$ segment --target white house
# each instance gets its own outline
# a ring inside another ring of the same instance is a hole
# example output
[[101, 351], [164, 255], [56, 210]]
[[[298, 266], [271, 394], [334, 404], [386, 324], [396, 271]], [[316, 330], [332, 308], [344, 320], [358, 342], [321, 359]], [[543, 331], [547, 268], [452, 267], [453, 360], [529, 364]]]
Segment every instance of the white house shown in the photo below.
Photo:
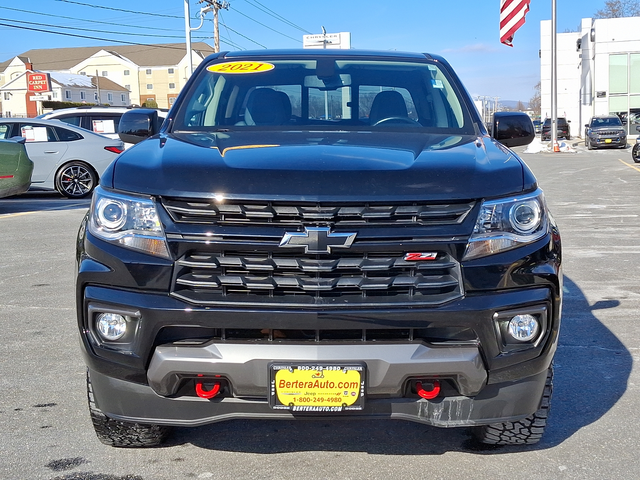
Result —
[[[107, 78], [56, 72], [42, 72], [50, 74], [51, 84], [51, 91], [39, 93], [38, 96], [45, 97], [49, 100], [82, 103], [97, 103], [124, 106], [130, 105], [129, 91]], [[0, 88], [0, 97], [2, 98], [1, 111], [3, 117], [33, 117], [41, 113], [41, 102], [32, 100], [33, 93], [27, 90], [27, 74], [33, 70], [26, 70], [16, 75], [11, 80]]]
[[[557, 116], [566, 116], [571, 122], [572, 135], [583, 135], [585, 125], [593, 115], [612, 114], [619, 115], [627, 127], [629, 134], [636, 135], [636, 126], [640, 125], [640, 17], [597, 19], [586, 18], [581, 20], [580, 31], [557, 34]], [[541, 21], [541, 114], [543, 118], [551, 116], [551, 20]]]

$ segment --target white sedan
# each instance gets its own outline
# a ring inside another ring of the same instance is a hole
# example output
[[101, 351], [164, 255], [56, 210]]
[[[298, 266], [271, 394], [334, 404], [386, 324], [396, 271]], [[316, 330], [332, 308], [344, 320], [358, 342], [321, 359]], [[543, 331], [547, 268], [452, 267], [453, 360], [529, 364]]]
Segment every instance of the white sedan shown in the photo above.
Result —
[[57, 120], [48, 120], [24, 118], [2, 118], [0, 122], [0, 140], [15, 137], [22, 137], [26, 139], [25, 145], [29, 158], [34, 162], [31, 187], [55, 190], [68, 198], [81, 198], [90, 194], [98, 183], [100, 177], [109, 164], [125, 149], [122, 141], [108, 138]]

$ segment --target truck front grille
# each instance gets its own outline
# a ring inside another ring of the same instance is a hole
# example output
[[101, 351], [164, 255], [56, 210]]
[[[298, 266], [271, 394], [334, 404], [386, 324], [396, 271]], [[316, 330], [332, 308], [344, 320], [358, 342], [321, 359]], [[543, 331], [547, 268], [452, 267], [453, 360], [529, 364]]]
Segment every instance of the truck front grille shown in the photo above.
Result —
[[335, 255], [311, 255], [275, 252], [235, 251], [216, 251], [191, 251], [178, 260], [175, 265], [172, 295], [197, 305], [269, 303], [284, 305], [328, 305], [343, 306], [362, 304], [408, 303], [439, 304], [458, 298], [462, 295], [462, 283], [459, 263], [448, 254], [440, 251], [434, 261], [404, 261], [404, 252], [364, 253], [352, 252]]
[[475, 202], [449, 203], [444, 204], [410, 203], [395, 204], [383, 203], [340, 204], [334, 203], [319, 203], [307, 202], [303, 203], [230, 201], [218, 202], [212, 199], [179, 199], [163, 197], [161, 202], [176, 223], [215, 224], [223, 226], [244, 225], [253, 225], [312, 226], [320, 224], [330, 224], [335, 226], [394, 225], [437, 225], [458, 224], [462, 222], [474, 206]]

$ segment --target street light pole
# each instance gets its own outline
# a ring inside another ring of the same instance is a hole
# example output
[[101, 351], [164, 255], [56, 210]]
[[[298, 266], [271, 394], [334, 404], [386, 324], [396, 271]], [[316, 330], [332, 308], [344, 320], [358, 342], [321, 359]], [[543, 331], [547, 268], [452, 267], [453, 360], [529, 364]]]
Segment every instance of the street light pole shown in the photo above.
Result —
[[192, 55], [191, 38], [190, 15], [189, 0], [184, 0], [185, 18], [186, 49], [188, 60], [188, 76], [190, 77], [193, 72], [193, 62]]
[[556, 0], [552, 0], [551, 45], [551, 139], [552, 151], [556, 152], [557, 144], [557, 60], [556, 55], [557, 51], [556, 38], [556, 32], [557, 28], [556, 21]]

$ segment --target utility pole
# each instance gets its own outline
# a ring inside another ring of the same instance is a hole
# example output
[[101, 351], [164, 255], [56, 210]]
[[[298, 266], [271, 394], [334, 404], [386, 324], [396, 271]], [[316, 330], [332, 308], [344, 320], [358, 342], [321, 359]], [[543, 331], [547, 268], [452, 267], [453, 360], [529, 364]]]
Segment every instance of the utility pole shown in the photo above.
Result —
[[200, 3], [205, 3], [209, 5], [213, 8], [214, 16], [214, 52], [217, 53], [220, 51], [219, 30], [218, 11], [221, 9], [229, 10], [228, 9], [230, 5], [228, 1], [224, 0], [200, 0], [199, 4]]
[[97, 100], [96, 104], [99, 105], [101, 104], [101, 95], [99, 81], [98, 69], [96, 69], [96, 88]]

